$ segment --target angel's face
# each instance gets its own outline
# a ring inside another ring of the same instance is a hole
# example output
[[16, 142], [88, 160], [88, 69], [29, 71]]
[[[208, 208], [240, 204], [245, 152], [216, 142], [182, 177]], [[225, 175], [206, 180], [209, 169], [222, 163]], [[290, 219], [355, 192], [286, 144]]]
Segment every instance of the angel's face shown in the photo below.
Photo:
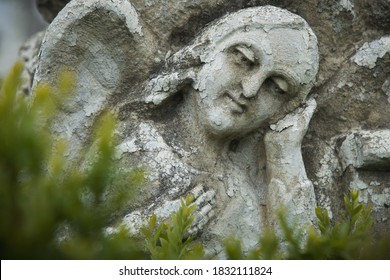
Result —
[[282, 112], [282, 107], [299, 93], [300, 77], [306, 73], [298, 64], [305, 59], [307, 48], [300, 30], [278, 28], [267, 32], [261, 29], [237, 32], [220, 43], [200, 72], [198, 77], [196, 100], [198, 107], [198, 118], [202, 126], [210, 133], [216, 136], [224, 136], [247, 133], [268, 123], [270, 119]]

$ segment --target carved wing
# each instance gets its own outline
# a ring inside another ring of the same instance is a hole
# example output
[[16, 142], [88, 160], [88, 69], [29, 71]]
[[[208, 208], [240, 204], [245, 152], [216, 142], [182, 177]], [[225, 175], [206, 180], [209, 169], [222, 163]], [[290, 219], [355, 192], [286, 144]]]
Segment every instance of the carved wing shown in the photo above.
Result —
[[[157, 47], [155, 42], [154, 35], [147, 29], [134, 8], [128, 0], [73, 0], [62, 10], [48, 28], [40, 50], [40, 62], [34, 80], [34, 86], [41, 82], [47, 82], [54, 85], [60, 72], [64, 70], [74, 71], [77, 78], [77, 85], [76, 92], [55, 122], [54, 131], [72, 142], [72, 153], [76, 155], [78, 150], [87, 139], [91, 127], [99, 114], [119, 101], [126, 95], [131, 95], [136, 84], [142, 83], [148, 75], [153, 63]], [[125, 96], [129, 98], [140, 98], [136, 96]]]

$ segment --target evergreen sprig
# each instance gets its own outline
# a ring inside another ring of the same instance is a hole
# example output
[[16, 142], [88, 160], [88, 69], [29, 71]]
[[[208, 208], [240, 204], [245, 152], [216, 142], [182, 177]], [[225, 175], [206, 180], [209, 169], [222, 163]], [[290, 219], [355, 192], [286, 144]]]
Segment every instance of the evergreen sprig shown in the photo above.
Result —
[[203, 246], [198, 242], [194, 242], [192, 236], [188, 234], [188, 232], [194, 220], [193, 212], [195, 211], [197, 205], [193, 204], [193, 197], [187, 196], [185, 200], [181, 199], [181, 206], [178, 211], [172, 214], [170, 220], [158, 224], [156, 216], [152, 215], [147, 226], [142, 228], [142, 232], [147, 242], [147, 247], [151, 254], [151, 259], [176, 259], [180, 260], [185, 259], [199, 259], [204, 257]]

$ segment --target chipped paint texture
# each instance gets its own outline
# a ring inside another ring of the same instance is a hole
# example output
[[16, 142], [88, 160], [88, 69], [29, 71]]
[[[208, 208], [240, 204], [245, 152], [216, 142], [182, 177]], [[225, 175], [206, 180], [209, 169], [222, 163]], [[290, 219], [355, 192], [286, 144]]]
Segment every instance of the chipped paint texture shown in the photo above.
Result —
[[353, 0], [352, 1], [350, 0], [340, 0], [340, 4], [345, 10], [349, 12], [353, 15], [355, 16], [354, 5]]
[[[390, 168], [390, 130], [369, 130], [355, 129], [345, 134], [334, 137], [330, 143], [328, 151], [324, 157], [322, 162], [321, 169], [316, 175], [317, 179], [314, 184], [318, 187], [322, 188], [322, 195], [317, 199], [320, 206], [326, 208], [331, 214], [334, 207], [331, 197], [331, 193], [341, 187], [337, 182], [348, 180], [348, 188], [360, 190], [360, 196], [359, 201], [372, 206], [378, 223], [383, 223], [388, 221], [387, 216], [382, 214], [384, 208], [388, 208], [389, 204]], [[378, 176], [380, 174], [384, 176]]]
[[361, 131], [348, 135], [340, 147], [340, 154], [339, 152], [340, 159], [343, 169], [346, 169], [350, 165], [358, 169], [390, 170], [390, 130], [381, 130], [379, 131]]
[[371, 69], [373, 69], [376, 65], [377, 60], [383, 57], [385, 54], [390, 52], [390, 36], [386, 36], [374, 41], [364, 43], [362, 47], [358, 51], [352, 58], [352, 59], [357, 65]]

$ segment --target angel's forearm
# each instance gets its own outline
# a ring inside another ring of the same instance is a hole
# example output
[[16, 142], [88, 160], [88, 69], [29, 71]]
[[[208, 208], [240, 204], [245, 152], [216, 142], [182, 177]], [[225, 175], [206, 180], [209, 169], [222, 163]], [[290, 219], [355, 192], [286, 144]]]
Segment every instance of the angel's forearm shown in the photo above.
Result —
[[283, 149], [267, 149], [267, 177], [271, 179], [272, 178], [276, 178], [281, 181], [288, 185], [289, 185], [293, 182], [307, 180], [306, 170], [305, 169], [301, 151], [299, 146], [299, 148]]
[[312, 224], [316, 204], [315, 200], [314, 189], [312, 183], [307, 176], [302, 157], [301, 151], [298, 149], [292, 149], [287, 152], [283, 152], [277, 151], [273, 153], [272, 149], [267, 151], [267, 175], [268, 179], [267, 190], [267, 206], [268, 220], [272, 228], [277, 229], [277, 212], [279, 208], [284, 207], [287, 209], [287, 219], [292, 222], [296, 223], [300, 226]]

